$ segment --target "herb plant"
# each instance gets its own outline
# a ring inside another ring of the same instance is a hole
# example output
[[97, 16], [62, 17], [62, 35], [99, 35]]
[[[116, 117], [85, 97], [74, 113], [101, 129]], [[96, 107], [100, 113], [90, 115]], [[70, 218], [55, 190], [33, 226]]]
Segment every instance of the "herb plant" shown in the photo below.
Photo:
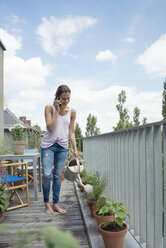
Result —
[[24, 134], [23, 127], [20, 125], [14, 125], [14, 127], [10, 129], [11, 134], [13, 142], [14, 141], [23, 141], [24, 139]]
[[[115, 218], [114, 222], [114, 226], [118, 225], [117, 224], [121, 227], [123, 226], [123, 221], [124, 223], [128, 215], [128, 217], [130, 217], [129, 214], [129, 209], [125, 206], [124, 206], [122, 202], [115, 201], [111, 201], [107, 200], [106, 203], [106, 205], [101, 208], [99, 212], [99, 214], [103, 215], [108, 212], [111, 211], [113, 215], [114, 213]], [[109, 224], [109, 222], [107, 222], [106, 221], [105, 226]]]

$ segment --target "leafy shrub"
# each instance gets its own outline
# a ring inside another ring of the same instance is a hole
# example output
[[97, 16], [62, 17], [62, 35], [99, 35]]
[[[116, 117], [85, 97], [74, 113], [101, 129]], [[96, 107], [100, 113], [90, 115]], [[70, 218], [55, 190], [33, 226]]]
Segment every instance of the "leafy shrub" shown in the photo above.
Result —
[[22, 126], [20, 125], [15, 125], [11, 128], [10, 129], [10, 130], [13, 142], [14, 141], [23, 141], [24, 139], [24, 131]]
[[3, 138], [0, 142], [0, 155], [6, 154], [10, 154], [12, 151], [11, 140], [8, 138], [7, 137]]

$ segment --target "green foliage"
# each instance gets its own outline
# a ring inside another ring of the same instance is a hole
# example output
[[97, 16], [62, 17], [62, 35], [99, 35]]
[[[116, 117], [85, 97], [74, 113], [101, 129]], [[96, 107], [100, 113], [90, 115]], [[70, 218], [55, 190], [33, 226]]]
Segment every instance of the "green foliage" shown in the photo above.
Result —
[[133, 116], [134, 126], [139, 126], [140, 124], [139, 118], [140, 116], [140, 109], [137, 107], [135, 107], [133, 112]]
[[40, 237], [39, 235], [39, 240], [44, 240], [46, 243], [46, 247], [49, 248], [78, 248], [79, 246], [74, 238], [71, 233], [67, 231], [65, 232], [60, 231], [54, 227], [44, 227], [42, 230]]
[[75, 126], [74, 132], [75, 134], [77, 147], [78, 151], [81, 151], [82, 153], [83, 149], [82, 138], [83, 136], [82, 135], [81, 128], [80, 128], [78, 123], [76, 123]]
[[5, 212], [9, 205], [9, 200], [8, 196], [5, 191], [5, 186], [7, 185], [8, 187], [8, 182], [7, 184], [6, 180], [3, 180], [2, 182], [2, 178], [4, 178], [8, 175], [6, 167], [5, 167], [1, 165], [0, 168], [0, 209], [3, 214]]
[[88, 175], [88, 173], [85, 168], [81, 171], [80, 176], [82, 178], [86, 178]]
[[[25, 235], [24, 229], [22, 228], [18, 228], [17, 227], [16, 232], [19, 236], [19, 240], [16, 245], [15, 248], [22, 248], [29, 244], [30, 244], [34, 241], [39, 241], [37, 242], [45, 241], [45, 247], [48, 248], [78, 248], [80, 247], [73, 236], [71, 232], [67, 231], [61, 231], [56, 228], [51, 226], [52, 227], [42, 227], [40, 233], [38, 234], [33, 234]], [[0, 229], [0, 234], [8, 234], [10, 230], [5, 227], [6, 226], [1, 226]]]
[[129, 122], [130, 116], [128, 114], [128, 109], [126, 108], [124, 108], [124, 104], [126, 101], [126, 93], [123, 89], [118, 96], [118, 100], [119, 104], [116, 105], [116, 107], [119, 113], [119, 122], [118, 122], [116, 127], [113, 127], [114, 131], [115, 131], [131, 127], [133, 126], [132, 122]]
[[97, 205], [99, 212], [101, 208], [105, 206], [108, 199], [107, 197], [103, 196], [101, 196], [97, 201]]
[[[124, 107], [124, 105], [126, 101], [126, 93], [123, 89], [118, 96], [118, 102], [119, 102], [116, 106], [117, 109], [119, 113], [119, 121], [116, 126], [117, 127], [113, 127], [114, 131], [116, 131], [128, 128], [135, 126], [139, 126], [140, 124], [139, 118], [140, 116], [140, 109], [137, 107], [134, 108], [133, 115], [133, 119], [134, 123], [133, 124], [130, 120], [129, 122], [130, 118], [130, 117], [128, 113], [129, 112], [127, 108]], [[143, 124], [145, 124], [147, 120], [147, 119], [145, 116], [143, 119]]]
[[[128, 217], [130, 217], [129, 214], [129, 209], [125, 206], [121, 202], [115, 201], [106, 200], [106, 202], [105, 206], [104, 206], [100, 209], [99, 214], [103, 215], [104, 217], [104, 214], [110, 211], [115, 216], [114, 225], [118, 224], [118, 225], [122, 227], [123, 225], [123, 221], [124, 223], [128, 215]], [[106, 225], [110, 223], [109, 222], [107, 223], [106, 224]]]
[[82, 135], [81, 128], [80, 128], [78, 123], [75, 123], [75, 129], [74, 130], [76, 139], [82, 138], [83, 136]]
[[99, 174], [100, 173], [98, 173], [95, 181], [93, 185], [92, 184], [93, 188], [92, 197], [97, 200], [99, 199], [106, 189], [106, 187], [108, 183], [107, 179], [104, 175], [102, 178]]
[[147, 122], [147, 118], [145, 117], [143, 117], [142, 123], [144, 126]]
[[0, 209], [3, 214], [7, 209], [9, 205], [9, 200], [8, 196], [5, 191], [5, 187], [1, 182], [0, 187]]
[[14, 141], [23, 141], [24, 139], [24, 131], [22, 126], [20, 125], [14, 125], [14, 127], [10, 129], [11, 134], [13, 142]]
[[8, 138], [7, 137], [3, 138], [0, 142], [0, 155], [7, 154], [13, 153], [12, 152], [11, 140]]
[[163, 82], [163, 87], [164, 89], [163, 88], [162, 101], [162, 114], [164, 121], [166, 118], [166, 78], [164, 84]]
[[89, 184], [93, 185], [94, 183], [95, 178], [94, 180], [95, 176], [95, 173], [94, 175], [87, 173], [85, 177], [83, 178], [82, 179], [82, 183], [85, 184]]
[[100, 130], [101, 129], [97, 128], [96, 123], [97, 125], [97, 117], [94, 116], [90, 113], [87, 118], [86, 131], [85, 136], [86, 134], [86, 137], [100, 134]]
[[85, 179], [82, 180], [83, 184], [91, 184], [93, 188], [93, 192], [88, 195], [90, 197], [88, 198], [92, 198], [96, 200], [97, 200], [101, 197], [105, 190], [108, 183], [107, 178], [104, 176], [102, 176], [98, 173], [100, 172], [96, 172], [92, 175], [88, 175]]
[[29, 130], [28, 133], [28, 138], [29, 136], [28, 141], [28, 149], [38, 148], [40, 150], [41, 135], [41, 131], [37, 129], [33, 130]]

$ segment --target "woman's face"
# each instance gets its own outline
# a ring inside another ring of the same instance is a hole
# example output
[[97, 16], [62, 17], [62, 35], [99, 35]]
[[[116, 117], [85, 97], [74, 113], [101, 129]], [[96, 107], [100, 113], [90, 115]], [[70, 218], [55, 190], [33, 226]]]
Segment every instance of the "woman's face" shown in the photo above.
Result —
[[62, 93], [60, 97], [61, 103], [63, 105], [67, 105], [70, 101], [70, 93], [69, 92], [65, 92], [63, 93]]

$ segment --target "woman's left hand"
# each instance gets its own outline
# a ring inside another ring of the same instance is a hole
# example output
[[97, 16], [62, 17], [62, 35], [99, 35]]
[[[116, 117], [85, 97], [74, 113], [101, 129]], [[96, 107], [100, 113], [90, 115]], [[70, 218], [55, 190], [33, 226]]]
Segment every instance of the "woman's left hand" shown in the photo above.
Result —
[[75, 151], [74, 154], [75, 158], [79, 158], [79, 155], [77, 151]]

